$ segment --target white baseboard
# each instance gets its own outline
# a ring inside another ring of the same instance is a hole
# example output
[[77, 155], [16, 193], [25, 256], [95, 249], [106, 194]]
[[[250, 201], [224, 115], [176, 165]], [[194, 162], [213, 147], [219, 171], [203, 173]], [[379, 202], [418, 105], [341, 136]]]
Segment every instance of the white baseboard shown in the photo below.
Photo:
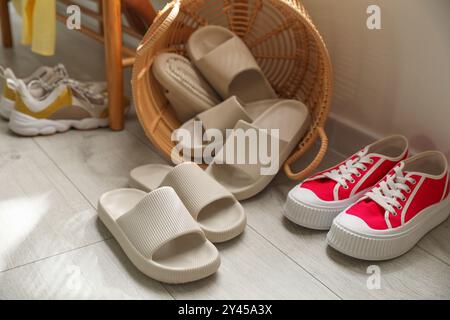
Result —
[[[350, 156], [365, 146], [383, 137], [384, 136], [358, 126], [351, 122], [335, 114], [331, 113], [326, 124], [326, 132], [329, 139], [329, 148], [334, 151], [346, 157]], [[410, 145], [410, 154], [416, 154], [420, 152]], [[395, 132], [390, 134], [396, 134]]]
[[352, 123], [334, 114], [330, 114], [326, 126], [326, 132], [329, 139], [329, 148], [334, 151], [346, 157], [355, 153], [365, 146], [380, 138], [379, 136], [362, 128], [358, 128]]

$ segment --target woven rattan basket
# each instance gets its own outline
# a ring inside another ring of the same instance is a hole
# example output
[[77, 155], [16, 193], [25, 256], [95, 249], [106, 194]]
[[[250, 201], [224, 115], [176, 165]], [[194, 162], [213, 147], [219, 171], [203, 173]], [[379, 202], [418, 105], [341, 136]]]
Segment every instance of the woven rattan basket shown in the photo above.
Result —
[[[297, 99], [305, 103], [310, 109], [313, 119], [312, 125], [297, 148], [283, 166], [288, 178], [299, 180], [310, 174], [320, 163], [327, 149], [328, 141], [323, 128], [329, 111], [332, 89], [332, 72], [330, 60], [325, 44], [300, 1], [292, 0], [177, 0], [170, 3], [160, 12], [139, 46], [133, 70], [133, 93], [139, 119], [150, 141], [167, 156], [178, 162], [183, 161], [181, 156], [174, 159], [172, 153], [174, 144], [171, 140], [171, 133], [181, 125], [175, 116], [174, 112], [164, 96], [163, 91], [149, 69], [156, 55], [163, 51], [175, 52], [186, 55], [185, 45], [190, 35], [198, 28], [205, 25], [220, 25], [228, 28], [241, 37], [250, 49], [265, 74], [280, 97]], [[319, 136], [321, 140], [321, 147], [316, 157], [306, 168], [299, 172], [293, 172], [291, 165], [301, 157], [313, 144]]]

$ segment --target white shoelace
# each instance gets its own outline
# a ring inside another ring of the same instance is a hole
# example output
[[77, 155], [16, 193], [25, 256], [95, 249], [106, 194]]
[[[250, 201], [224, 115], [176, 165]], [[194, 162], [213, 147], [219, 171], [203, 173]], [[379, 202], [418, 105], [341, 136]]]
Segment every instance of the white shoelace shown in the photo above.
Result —
[[40, 79], [31, 81], [28, 86], [29, 87], [36, 85], [42, 87], [45, 91], [50, 92], [54, 90], [58, 86], [61, 84], [64, 84], [71, 87], [75, 91], [77, 92], [79, 96], [83, 98], [88, 105], [92, 105], [90, 98], [99, 99], [103, 97], [103, 95], [95, 92], [91, 89], [89, 85], [86, 85], [78, 81], [71, 79], [63, 78], [51, 84], [46, 83]]
[[406, 177], [403, 172], [403, 166], [398, 166], [394, 168], [394, 172], [392, 175], [388, 176], [386, 180], [381, 182], [378, 187], [373, 188], [371, 191], [366, 194], [368, 197], [377, 203], [386, 210], [393, 215], [397, 215], [395, 208], [402, 209], [402, 205], [400, 204], [399, 199], [404, 202], [406, 198], [402, 192], [403, 191], [410, 194], [411, 190], [405, 182], [409, 182], [412, 184], [416, 183], [415, 179], [410, 177]]
[[357, 153], [357, 157], [353, 159], [347, 161], [337, 169], [324, 173], [323, 175], [335, 181], [339, 184], [345, 189], [349, 189], [348, 188], [347, 180], [348, 181], [354, 184], [355, 180], [352, 175], [359, 177], [362, 175], [360, 171], [366, 171], [367, 167], [364, 165], [373, 163], [373, 160], [367, 156], [368, 149], [367, 148]]

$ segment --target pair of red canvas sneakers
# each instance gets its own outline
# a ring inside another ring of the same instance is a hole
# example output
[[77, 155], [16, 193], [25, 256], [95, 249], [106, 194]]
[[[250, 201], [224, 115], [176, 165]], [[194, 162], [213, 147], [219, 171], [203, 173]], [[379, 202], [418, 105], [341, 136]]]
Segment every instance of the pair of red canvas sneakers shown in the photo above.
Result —
[[450, 213], [450, 207], [448, 181], [448, 164], [446, 158], [442, 153], [435, 151], [424, 152], [408, 158], [408, 141], [404, 136], [395, 135], [380, 140], [366, 147], [340, 164], [319, 173], [304, 181], [289, 192], [284, 210], [285, 216], [291, 221], [304, 227], [321, 230], [330, 230], [327, 236], [327, 243], [337, 250], [352, 257], [368, 260], [382, 260], [394, 258], [408, 251], [429, 231], [447, 219]]

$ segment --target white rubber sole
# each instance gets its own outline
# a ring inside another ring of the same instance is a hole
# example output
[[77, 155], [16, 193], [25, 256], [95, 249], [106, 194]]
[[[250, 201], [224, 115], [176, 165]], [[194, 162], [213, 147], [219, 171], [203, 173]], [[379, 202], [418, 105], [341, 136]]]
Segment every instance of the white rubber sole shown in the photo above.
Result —
[[450, 214], [450, 197], [438, 203], [425, 209], [405, 224], [399, 228], [375, 232], [371, 235], [358, 234], [342, 226], [335, 220], [327, 236], [327, 243], [332, 247], [340, 252], [355, 258], [372, 261], [393, 259], [407, 252], [414, 247], [421, 238], [431, 230], [446, 220]]
[[3, 96], [1, 96], [0, 99], [0, 116], [5, 119], [9, 121], [11, 113], [14, 109], [15, 105], [15, 101], [13, 100], [8, 99]]
[[80, 120], [60, 120], [38, 119], [14, 110], [11, 113], [9, 125], [10, 130], [19, 135], [26, 136], [49, 135], [66, 131], [72, 128], [80, 130], [89, 130], [108, 126], [109, 122], [107, 118], [103, 119], [97, 118], [88, 118]]
[[303, 227], [316, 230], [328, 230], [331, 228], [334, 218], [347, 208], [349, 206], [358, 200], [364, 192], [359, 193], [358, 195], [346, 200], [341, 203], [334, 202], [333, 207], [315, 206], [305, 203], [297, 199], [293, 196], [292, 191], [288, 193], [286, 202], [283, 208], [283, 213], [286, 218], [292, 222]]

